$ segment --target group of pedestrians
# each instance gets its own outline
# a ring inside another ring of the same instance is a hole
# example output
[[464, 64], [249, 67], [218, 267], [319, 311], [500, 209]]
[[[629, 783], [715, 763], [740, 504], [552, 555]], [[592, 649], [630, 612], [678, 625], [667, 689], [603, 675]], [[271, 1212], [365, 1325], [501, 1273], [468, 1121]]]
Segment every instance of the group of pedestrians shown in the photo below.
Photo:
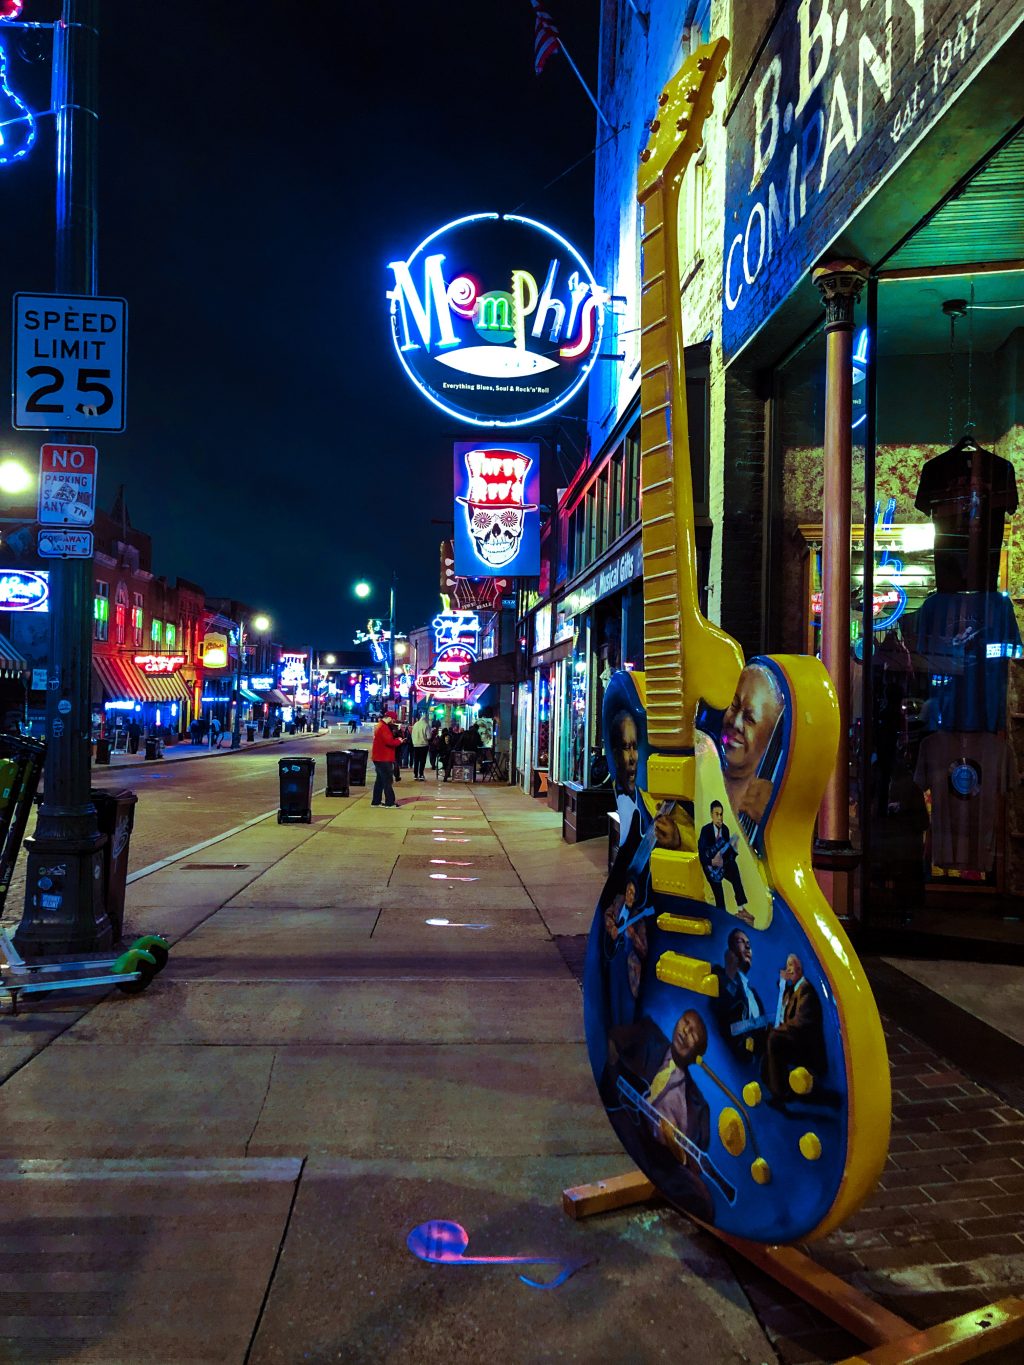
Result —
[[211, 748], [219, 748], [225, 732], [221, 722], [215, 715], [210, 718], [198, 717], [192, 721], [189, 727], [190, 740], [193, 747], [201, 747], [208, 743]]
[[371, 754], [377, 773], [371, 804], [376, 807], [383, 805], [390, 808], [398, 804], [394, 791], [394, 784], [401, 781], [401, 769], [411, 767], [414, 781], [424, 781], [428, 760], [432, 771], [443, 773], [443, 781], [450, 781], [454, 757], [457, 752], [476, 751], [485, 746], [479, 728], [475, 723], [465, 732], [456, 724], [449, 728], [430, 723], [424, 715], [419, 716], [410, 728], [401, 726], [395, 714], [390, 711], [381, 717], [374, 732]]

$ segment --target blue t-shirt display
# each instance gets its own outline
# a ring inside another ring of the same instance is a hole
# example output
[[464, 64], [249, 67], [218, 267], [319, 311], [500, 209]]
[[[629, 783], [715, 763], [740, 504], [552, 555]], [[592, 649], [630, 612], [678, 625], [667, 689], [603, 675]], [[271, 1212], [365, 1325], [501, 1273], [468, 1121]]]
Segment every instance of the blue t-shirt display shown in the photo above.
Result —
[[1000, 592], [952, 592], [935, 592], [925, 599], [915, 615], [916, 645], [920, 663], [931, 672], [930, 686], [922, 717], [926, 731], [942, 730], [998, 732], [1006, 727], [1006, 694], [1010, 659], [1022, 657], [1021, 639], [1010, 597]]

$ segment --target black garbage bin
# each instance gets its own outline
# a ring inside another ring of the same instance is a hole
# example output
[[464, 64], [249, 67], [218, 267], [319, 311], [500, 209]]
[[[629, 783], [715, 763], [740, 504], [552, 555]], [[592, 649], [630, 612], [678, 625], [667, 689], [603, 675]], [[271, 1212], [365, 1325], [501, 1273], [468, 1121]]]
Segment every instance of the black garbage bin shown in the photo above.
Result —
[[271, 726], [269, 722], [265, 722], [262, 728], [262, 737], [268, 740], [271, 736]]
[[368, 757], [368, 751], [364, 749], [352, 749], [346, 751], [349, 759], [349, 783], [354, 786], [366, 786], [366, 781]]
[[90, 795], [97, 812], [97, 823], [99, 832], [108, 836], [103, 851], [104, 902], [115, 942], [122, 939], [130, 840], [133, 829], [137, 794], [129, 790], [112, 792], [93, 788]]
[[163, 748], [162, 741], [157, 737], [147, 737], [145, 741], [145, 760], [155, 760], [162, 759], [163, 755]]
[[312, 818], [312, 800], [315, 762], [313, 758], [303, 756], [279, 759], [280, 798], [278, 817], [278, 823], [295, 822], [310, 823]]
[[255, 742], [256, 736], [256, 725], [247, 725], [246, 730], [247, 742], [250, 743]]
[[327, 777], [326, 796], [349, 796], [350, 773], [350, 754], [344, 751], [327, 752], [326, 758], [327, 766]]
[[111, 760], [111, 745], [109, 739], [101, 737], [97, 739], [95, 751], [95, 764], [109, 765]]
[[272, 733], [272, 737], [277, 738], [281, 737], [282, 729], [281, 724], [277, 723], [274, 727]]
[[296, 722], [292, 721], [287, 723], [286, 731], [289, 736], [294, 736], [297, 731], [297, 727]]

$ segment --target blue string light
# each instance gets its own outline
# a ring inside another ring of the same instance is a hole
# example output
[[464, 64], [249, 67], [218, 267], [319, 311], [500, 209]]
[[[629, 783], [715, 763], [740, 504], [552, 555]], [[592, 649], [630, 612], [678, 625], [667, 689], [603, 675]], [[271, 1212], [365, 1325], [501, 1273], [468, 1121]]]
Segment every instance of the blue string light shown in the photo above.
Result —
[[[0, 165], [11, 164], [27, 155], [36, 141], [36, 121], [28, 107], [10, 88], [7, 81], [7, 52], [0, 43]], [[12, 138], [11, 129], [17, 129], [17, 136]], [[12, 105], [16, 113], [11, 112]]]

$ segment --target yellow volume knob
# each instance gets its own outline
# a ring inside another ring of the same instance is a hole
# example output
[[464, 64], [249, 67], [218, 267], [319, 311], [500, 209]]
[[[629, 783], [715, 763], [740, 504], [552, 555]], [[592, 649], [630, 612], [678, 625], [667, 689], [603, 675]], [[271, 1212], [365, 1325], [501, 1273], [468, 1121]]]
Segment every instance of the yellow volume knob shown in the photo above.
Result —
[[762, 1092], [760, 1086], [757, 1082], [749, 1082], [743, 1088], [742, 1092], [743, 1098], [746, 1104], [751, 1107], [755, 1107], [761, 1102], [762, 1096]]
[[805, 1095], [812, 1091], [815, 1079], [805, 1067], [799, 1066], [789, 1072], [789, 1086], [796, 1094]]
[[746, 1147], [746, 1135], [743, 1121], [737, 1110], [731, 1107], [726, 1107], [720, 1112], [718, 1120], [718, 1132], [720, 1140], [728, 1153], [733, 1156], [740, 1156]]
[[809, 1131], [801, 1136], [799, 1140], [799, 1149], [802, 1155], [809, 1161], [815, 1161], [820, 1158], [822, 1151], [821, 1141], [815, 1133]]
[[750, 1172], [753, 1179], [758, 1185], [765, 1185], [771, 1182], [771, 1170], [769, 1164], [762, 1158], [758, 1157], [751, 1164]]

